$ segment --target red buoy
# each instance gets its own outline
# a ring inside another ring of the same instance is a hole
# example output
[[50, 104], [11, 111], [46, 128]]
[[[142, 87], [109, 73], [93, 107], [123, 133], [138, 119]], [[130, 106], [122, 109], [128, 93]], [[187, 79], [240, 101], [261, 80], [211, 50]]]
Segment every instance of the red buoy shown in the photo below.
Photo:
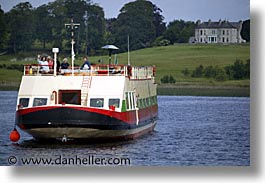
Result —
[[12, 142], [16, 142], [20, 139], [20, 135], [18, 131], [17, 131], [15, 127], [14, 129], [10, 134], [10, 139]]

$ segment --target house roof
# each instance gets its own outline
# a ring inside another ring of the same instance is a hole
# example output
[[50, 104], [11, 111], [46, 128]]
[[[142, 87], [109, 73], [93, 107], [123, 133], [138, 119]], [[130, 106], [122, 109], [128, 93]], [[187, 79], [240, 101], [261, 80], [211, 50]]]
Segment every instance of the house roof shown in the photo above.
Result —
[[198, 21], [198, 24], [196, 26], [197, 29], [204, 28], [234, 28], [238, 29], [240, 27], [241, 23], [242, 22], [235, 22], [223, 21], [219, 20], [219, 22], [213, 22], [209, 20], [208, 22], [199, 23]]

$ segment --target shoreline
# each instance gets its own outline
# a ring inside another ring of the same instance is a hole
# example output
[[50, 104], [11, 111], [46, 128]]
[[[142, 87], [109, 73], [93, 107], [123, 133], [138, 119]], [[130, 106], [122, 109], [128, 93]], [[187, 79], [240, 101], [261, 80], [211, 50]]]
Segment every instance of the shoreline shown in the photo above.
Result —
[[[204, 96], [223, 97], [250, 97], [250, 87], [246, 86], [221, 86], [201, 85], [158, 85], [157, 89], [157, 93], [158, 95], [177, 96]], [[19, 87], [19, 83], [0, 83], [0, 91], [18, 91]]]
[[244, 86], [245, 87], [237, 86], [221, 86], [201, 85], [158, 85], [157, 89], [158, 93], [158, 95], [163, 95], [182, 96], [206, 96], [225, 97], [250, 97], [250, 87]]

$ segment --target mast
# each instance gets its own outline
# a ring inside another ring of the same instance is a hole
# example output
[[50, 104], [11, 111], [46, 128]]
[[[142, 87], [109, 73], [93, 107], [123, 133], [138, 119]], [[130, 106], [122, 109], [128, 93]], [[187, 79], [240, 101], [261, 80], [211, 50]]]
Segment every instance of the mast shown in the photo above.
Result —
[[130, 65], [130, 38], [128, 34], [128, 38], [127, 42], [128, 46], [127, 44], [128, 48], [128, 65]]
[[73, 16], [71, 19], [71, 23], [69, 24], [65, 24], [65, 26], [68, 30], [69, 28], [71, 32], [71, 51], [72, 67], [72, 75], [74, 75], [74, 62], [75, 58], [74, 47], [75, 42], [74, 39], [74, 30], [78, 28], [80, 25], [81, 24], [74, 23]]

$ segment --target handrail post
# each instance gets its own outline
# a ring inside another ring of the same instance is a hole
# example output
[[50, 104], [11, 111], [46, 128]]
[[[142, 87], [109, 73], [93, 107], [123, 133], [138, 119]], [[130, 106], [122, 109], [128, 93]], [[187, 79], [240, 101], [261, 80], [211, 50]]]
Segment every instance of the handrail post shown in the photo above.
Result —
[[57, 53], [59, 52], [59, 48], [53, 48], [52, 51], [54, 54], [54, 61], [53, 66], [54, 64], [54, 76], [58, 75], [57, 74]]

